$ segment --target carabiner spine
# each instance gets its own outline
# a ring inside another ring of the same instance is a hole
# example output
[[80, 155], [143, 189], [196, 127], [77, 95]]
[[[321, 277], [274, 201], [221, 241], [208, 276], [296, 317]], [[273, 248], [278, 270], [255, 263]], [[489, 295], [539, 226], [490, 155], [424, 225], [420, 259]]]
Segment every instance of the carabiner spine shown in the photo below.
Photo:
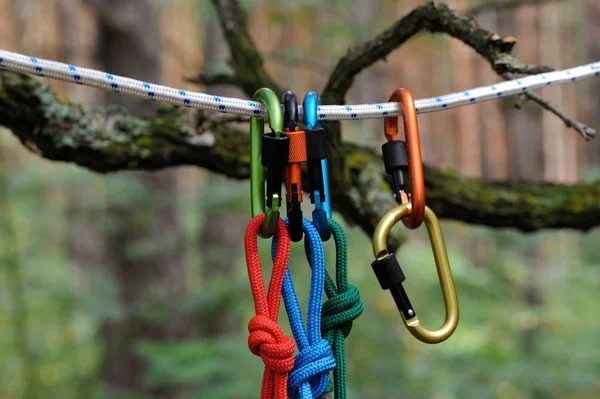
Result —
[[431, 343], [438, 343], [444, 341], [452, 335], [458, 325], [459, 317], [459, 310], [458, 299], [451, 269], [447, 253], [446, 245], [438, 218], [430, 208], [426, 206], [424, 219], [432, 249], [438, 277], [440, 284], [444, 300], [445, 312], [446, 316], [444, 322], [441, 327], [434, 331], [428, 330], [421, 325], [417, 318], [413, 327], [407, 323], [406, 325], [413, 335], [424, 342]]
[[250, 120], [250, 129], [251, 133], [250, 150], [251, 188], [251, 204], [252, 216], [254, 217], [265, 211], [265, 195], [264, 172], [264, 168], [261, 163], [262, 151], [261, 153], [262, 145], [261, 141], [264, 130], [264, 122], [261, 118], [253, 117]]

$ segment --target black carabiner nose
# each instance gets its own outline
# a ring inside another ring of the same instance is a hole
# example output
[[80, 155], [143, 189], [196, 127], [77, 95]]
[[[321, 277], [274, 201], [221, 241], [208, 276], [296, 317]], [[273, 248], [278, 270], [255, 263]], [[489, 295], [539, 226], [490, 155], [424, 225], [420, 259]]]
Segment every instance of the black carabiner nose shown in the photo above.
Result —
[[298, 121], [298, 114], [299, 116], [298, 107], [297, 96], [291, 91], [289, 90], [284, 92], [282, 96], [284, 123], [284, 128], [286, 128], [292, 132], [296, 129]]
[[409, 166], [408, 159], [407, 146], [405, 141], [397, 140], [392, 141], [388, 141], [382, 145], [382, 150], [385, 169], [386, 173], [392, 176], [394, 195], [397, 203], [401, 204], [407, 202], [408, 197], [403, 199], [402, 196], [406, 196], [409, 192], [405, 177], [408, 173]]
[[301, 207], [302, 197], [302, 175], [301, 164], [307, 161], [306, 141], [305, 132], [300, 130], [297, 125], [298, 119], [298, 105], [296, 95], [290, 91], [286, 91], [282, 97], [282, 101], [284, 108], [284, 130], [282, 133], [290, 138], [290, 144], [288, 165], [286, 169], [287, 209], [287, 214], [289, 223], [288, 228], [291, 240], [297, 242], [301, 240], [303, 236], [303, 232], [302, 223], [303, 219]]

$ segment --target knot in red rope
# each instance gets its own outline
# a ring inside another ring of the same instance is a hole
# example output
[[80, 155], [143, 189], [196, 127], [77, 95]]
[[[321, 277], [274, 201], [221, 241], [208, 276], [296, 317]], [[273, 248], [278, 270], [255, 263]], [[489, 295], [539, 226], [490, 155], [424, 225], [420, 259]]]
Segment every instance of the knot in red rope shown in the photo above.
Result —
[[257, 315], [250, 320], [248, 327], [250, 334], [248, 341], [248, 346], [253, 354], [260, 356], [267, 368], [277, 373], [287, 373], [293, 369], [295, 344], [292, 338], [284, 335], [283, 331], [275, 322], [268, 318], [263, 316]]

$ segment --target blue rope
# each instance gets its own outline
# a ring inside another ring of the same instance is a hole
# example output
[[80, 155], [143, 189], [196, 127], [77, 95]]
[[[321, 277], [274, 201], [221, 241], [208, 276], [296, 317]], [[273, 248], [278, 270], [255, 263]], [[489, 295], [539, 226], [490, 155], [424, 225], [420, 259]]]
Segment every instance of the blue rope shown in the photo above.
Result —
[[[303, 230], [305, 234], [305, 243], [308, 244], [312, 268], [307, 320], [307, 330], [304, 326], [302, 314], [297, 299], [288, 266], [285, 274], [282, 291], [283, 298], [293, 334], [300, 352], [296, 355], [294, 367], [288, 377], [288, 395], [293, 399], [309, 399], [318, 398], [326, 391], [329, 381], [329, 372], [335, 368], [336, 362], [331, 352], [331, 347], [327, 340], [321, 338], [321, 316], [322, 298], [324, 290], [325, 270], [324, 251], [320, 235], [310, 221], [303, 219]], [[277, 240], [275, 235], [272, 242], [272, 255], [274, 259], [277, 244]], [[289, 220], [285, 219], [286, 226]]]

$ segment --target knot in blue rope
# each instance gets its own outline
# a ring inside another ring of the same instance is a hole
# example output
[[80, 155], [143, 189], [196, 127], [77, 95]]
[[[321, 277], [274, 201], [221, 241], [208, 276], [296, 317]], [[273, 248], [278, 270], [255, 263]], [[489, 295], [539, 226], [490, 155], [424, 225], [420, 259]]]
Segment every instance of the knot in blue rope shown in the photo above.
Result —
[[[328, 387], [328, 373], [323, 373], [335, 368], [336, 362], [331, 352], [331, 346], [327, 340], [321, 339], [318, 343], [301, 350], [295, 358], [294, 369], [288, 374], [288, 389], [291, 398], [316, 398], [322, 395]], [[306, 395], [305, 391], [309, 391], [309, 396]]]
[[[288, 265], [284, 279], [282, 290], [282, 294], [290, 325], [300, 353], [295, 358], [294, 368], [290, 373], [288, 379], [288, 395], [294, 399], [310, 399], [321, 396], [326, 390], [329, 382], [329, 372], [335, 368], [336, 362], [331, 352], [331, 345], [321, 337], [321, 310], [325, 276], [325, 266], [324, 251], [320, 235], [310, 221], [303, 219], [303, 228], [308, 257], [312, 266], [307, 318], [307, 328], [304, 327], [303, 318], [297, 299]], [[277, 245], [277, 240], [275, 235], [272, 242], [272, 255], [274, 258]], [[288, 224], [287, 218], [284, 223]]]

